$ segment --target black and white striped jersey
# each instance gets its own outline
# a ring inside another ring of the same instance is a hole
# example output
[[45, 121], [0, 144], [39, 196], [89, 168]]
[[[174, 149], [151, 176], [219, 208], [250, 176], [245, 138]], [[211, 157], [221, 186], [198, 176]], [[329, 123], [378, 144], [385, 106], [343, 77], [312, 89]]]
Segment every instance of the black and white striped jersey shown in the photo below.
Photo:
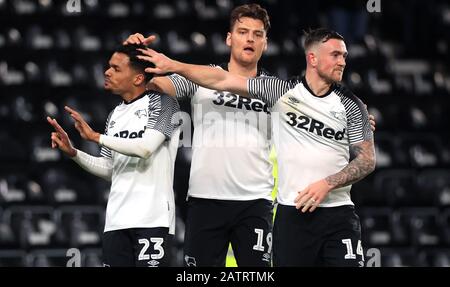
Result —
[[123, 102], [111, 112], [106, 123], [105, 134], [123, 138], [140, 138], [146, 129], [154, 129], [165, 135], [166, 139], [162, 145], [147, 159], [129, 156], [116, 152], [105, 147], [101, 148], [101, 155], [112, 159], [113, 167], [111, 189], [108, 200], [106, 214], [105, 231], [133, 228], [168, 227], [171, 234], [174, 232], [175, 214], [175, 208], [173, 188], [173, 178], [175, 158], [178, 147], [180, 122], [177, 118], [179, 110], [179, 105], [175, 99], [167, 95], [154, 92], [146, 92], [139, 97], [128, 103]]
[[[270, 148], [270, 116], [267, 105], [260, 100], [247, 98], [227, 92], [213, 90], [202, 87], [179, 75], [175, 74], [168, 77], [175, 87], [178, 100], [190, 98], [194, 129], [192, 145], [193, 151], [190, 176], [188, 196], [210, 199], [231, 200], [243, 200], [266, 199], [271, 200], [271, 193], [273, 186], [272, 166], [269, 160]], [[258, 70], [258, 76], [264, 76], [269, 75], [263, 70]], [[226, 65], [211, 65], [221, 69], [228, 70]]]
[[[367, 110], [362, 102], [351, 91], [335, 83], [325, 96], [316, 96], [308, 86], [304, 78], [295, 78], [285, 81], [275, 77], [262, 77], [248, 80], [248, 90], [251, 96], [262, 100], [268, 104], [272, 111], [272, 124], [274, 144], [277, 152], [279, 183], [277, 199], [280, 204], [295, 206], [294, 200], [298, 193], [310, 184], [342, 170], [349, 162], [349, 146], [374, 137], [370, 127]], [[351, 185], [332, 190], [320, 205], [322, 207], [328, 207], [352, 204], [350, 193]]]

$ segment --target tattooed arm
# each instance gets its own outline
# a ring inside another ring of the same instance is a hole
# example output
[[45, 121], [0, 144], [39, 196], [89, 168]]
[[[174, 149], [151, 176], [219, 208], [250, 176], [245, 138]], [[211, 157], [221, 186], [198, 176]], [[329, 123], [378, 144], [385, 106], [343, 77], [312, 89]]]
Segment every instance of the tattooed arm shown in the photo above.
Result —
[[369, 174], [375, 169], [375, 158], [374, 145], [373, 141], [363, 141], [363, 142], [356, 144], [350, 146], [350, 152], [355, 158], [343, 169], [339, 172], [333, 175], [328, 176], [325, 179], [329, 186], [333, 189], [341, 187], [352, 184], [362, 179]]
[[298, 194], [295, 200], [297, 210], [298, 209], [302, 208], [302, 212], [306, 212], [308, 209], [311, 213], [320, 204], [328, 193], [330, 191], [334, 189], [352, 184], [362, 179], [369, 174], [375, 169], [375, 157], [374, 144], [373, 140], [367, 140], [350, 146], [350, 152], [354, 158], [351, 160], [347, 166], [337, 173], [329, 176], [324, 179], [318, 181], [311, 184]]

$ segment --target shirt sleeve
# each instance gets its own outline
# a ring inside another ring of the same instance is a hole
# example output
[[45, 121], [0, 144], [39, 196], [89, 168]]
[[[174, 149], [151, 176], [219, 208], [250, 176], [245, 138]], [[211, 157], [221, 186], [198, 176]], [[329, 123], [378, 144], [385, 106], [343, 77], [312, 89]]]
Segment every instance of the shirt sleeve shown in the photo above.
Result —
[[276, 77], [258, 77], [256, 78], [252, 78], [247, 80], [247, 88], [250, 96], [261, 100], [265, 102], [270, 108], [274, 106], [277, 101], [290, 89], [290, 82], [282, 80]]
[[181, 125], [181, 120], [180, 109], [177, 100], [165, 94], [161, 94], [159, 97], [155, 97], [150, 101], [149, 106], [149, 113], [148, 122], [145, 129], [153, 129], [158, 131], [165, 135], [166, 139], [169, 139], [176, 128]]
[[160, 132], [153, 129], [146, 129], [141, 138], [124, 138], [116, 137], [112, 136], [100, 135], [99, 143], [103, 146], [105, 146], [119, 153], [130, 156], [135, 156], [143, 158], [149, 158], [159, 147], [163, 143], [165, 139], [165, 135]]
[[95, 157], [84, 152], [79, 150], [77, 150], [76, 156], [72, 158], [77, 164], [85, 170], [94, 175], [102, 178], [106, 180], [111, 181], [112, 171], [112, 159], [104, 157]]
[[364, 141], [368, 141], [373, 140], [373, 133], [370, 127], [368, 112], [363, 102], [353, 94], [343, 98], [343, 104], [345, 108], [346, 112], [347, 120], [347, 124], [349, 143], [354, 144]]
[[184, 77], [178, 74], [173, 74], [168, 76], [168, 79], [171, 80], [175, 88], [176, 94], [176, 98], [180, 100], [188, 98], [191, 98], [196, 92], [199, 87], [199, 85], [198, 85]]
[[[107, 147], [102, 146], [100, 152], [101, 156], [106, 157], [104, 158], [112, 159], [112, 155], [111, 150]], [[107, 119], [105, 126], [105, 130], [104, 134], [107, 135], [109, 135], [108, 132], [109, 123], [111, 119], [112, 115], [114, 111], [115, 110], [111, 111]]]

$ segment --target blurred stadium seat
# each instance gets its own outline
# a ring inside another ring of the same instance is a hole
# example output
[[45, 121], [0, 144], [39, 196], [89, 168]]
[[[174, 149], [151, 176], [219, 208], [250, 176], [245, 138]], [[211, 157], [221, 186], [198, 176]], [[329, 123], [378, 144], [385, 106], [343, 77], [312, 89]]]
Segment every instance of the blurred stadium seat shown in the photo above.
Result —
[[365, 208], [359, 212], [361, 220], [362, 230], [362, 240], [364, 243], [366, 248], [385, 246], [393, 245], [392, 230], [392, 224], [391, 219], [392, 209], [386, 208]]
[[4, 223], [9, 224], [11, 228], [14, 240], [14, 245], [18, 244], [21, 248], [25, 249], [39, 247], [47, 247], [55, 246], [55, 240], [54, 236], [57, 229], [57, 223], [54, 221], [53, 208], [45, 206], [14, 206], [4, 210], [2, 218]]
[[419, 254], [418, 256], [424, 258], [426, 265], [426, 266], [435, 267], [450, 267], [450, 249], [438, 248], [431, 249], [427, 248], [429, 249], [422, 250]]
[[66, 249], [38, 249], [34, 250], [27, 254], [26, 259], [25, 257], [27, 267], [65, 267], [69, 258], [66, 255]]
[[26, 266], [25, 259], [24, 259], [27, 253], [25, 251], [21, 250], [1, 250], [0, 253], [0, 267], [22, 267]]
[[389, 205], [394, 206], [408, 206], [421, 205], [421, 199], [416, 191], [414, 182], [415, 178], [415, 171], [408, 169], [389, 169], [385, 170], [381, 170], [376, 173], [374, 181], [374, 194], [378, 195], [379, 198], [384, 198]]
[[55, 220], [59, 223], [58, 236], [58, 240], [63, 246], [80, 248], [81, 247], [95, 247], [100, 245], [103, 231], [104, 221], [104, 208], [96, 206], [66, 206], [58, 209], [55, 213]]
[[[177, 59], [197, 63], [222, 63], [228, 60], [229, 49], [225, 43], [229, 14], [233, 6], [244, 3], [236, 0], [196, 1], [177, 0], [131, 1], [82, 1], [80, 14], [68, 12], [65, 1], [0, 0], [0, 84], [0, 205], [0, 266], [65, 266], [67, 259], [65, 252], [68, 247], [81, 247], [82, 266], [102, 266], [100, 244], [104, 213], [110, 183], [87, 174], [49, 145], [50, 128], [44, 118], [48, 115], [57, 118], [71, 136], [76, 147], [98, 156], [99, 146], [81, 140], [73, 127], [73, 122], [63, 109], [65, 105], [79, 109], [96, 131], [103, 131], [105, 119], [120, 99], [103, 91], [103, 74], [110, 54], [130, 33], [157, 34], [159, 39], [151, 46]], [[368, 19], [364, 35], [352, 35], [347, 46], [349, 53], [344, 81], [368, 106], [369, 111], [377, 120], [375, 139], [377, 167], [373, 174], [353, 186], [352, 195], [361, 216], [364, 246], [380, 248], [383, 266], [450, 266], [450, 104], [450, 63], [448, 40], [450, 36], [449, 6], [446, 0], [436, 0], [425, 5], [433, 14], [423, 16], [423, 21], [415, 21], [410, 18], [424, 8], [404, 0], [400, 6], [394, 1], [383, 1], [383, 9], [389, 13], [366, 15]], [[320, 25], [339, 25], [328, 14], [339, 2], [321, 0], [310, 2], [272, 0], [261, 3], [269, 10], [272, 21], [268, 49], [260, 62], [264, 68], [284, 78], [301, 73], [305, 66], [301, 30]], [[173, 253], [174, 265], [182, 264], [185, 205], [191, 157], [190, 147], [179, 148], [175, 171], [175, 184], [178, 218]], [[184, 111], [189, 111], [189, 104], [180, 103]]]
[[426, 262], [425, 262], [424, 258], [419, 258], [416, 253], [414, 249], [410, 248], [382, 248], [381, 251], [381, 266], [384, 267], [423, 267], [427, 266]]
[[101, 267], [103, 266], [102, 259], [102, 253], [101, 249], [95, 248], [97, 249], [85, 249], [81, 250], [82, 260], [81, 266], [86, 267]]

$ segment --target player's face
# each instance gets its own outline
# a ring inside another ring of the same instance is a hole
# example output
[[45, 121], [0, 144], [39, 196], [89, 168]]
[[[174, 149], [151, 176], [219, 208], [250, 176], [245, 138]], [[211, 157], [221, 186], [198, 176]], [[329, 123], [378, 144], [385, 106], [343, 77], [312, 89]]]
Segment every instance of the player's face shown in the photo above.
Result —
[[318, 50], [317, 65], [317, 69], [319, 76], [329, 83], [340, 82], [342, 79], [343, 74], [346, 63], [346, 58], [348, 53], [344, 41], [337, 39], [331, 39], [326, 42], [319, 45]]
[[109, 68], [104, 72], [105, 77], [104, 88], [114, 94], [121, 95], [132, 90], [133, 86], [133, 82], [136, 75], [136, 72], [130, 67], [129, 62], [129, 57], [125, 54], [116, 52], [112, 56], [109, 62]]
[[242, 17], [236, 21], [231, 32], [227, 34], [226, 44], [231, 47], [231, 57], [239, 63], [246, 65], [253, 64], [258, 62], [267, 46], [267, 40], [266, 33], [264, 29], [264, 23], [260, 20], [247, 17]]

